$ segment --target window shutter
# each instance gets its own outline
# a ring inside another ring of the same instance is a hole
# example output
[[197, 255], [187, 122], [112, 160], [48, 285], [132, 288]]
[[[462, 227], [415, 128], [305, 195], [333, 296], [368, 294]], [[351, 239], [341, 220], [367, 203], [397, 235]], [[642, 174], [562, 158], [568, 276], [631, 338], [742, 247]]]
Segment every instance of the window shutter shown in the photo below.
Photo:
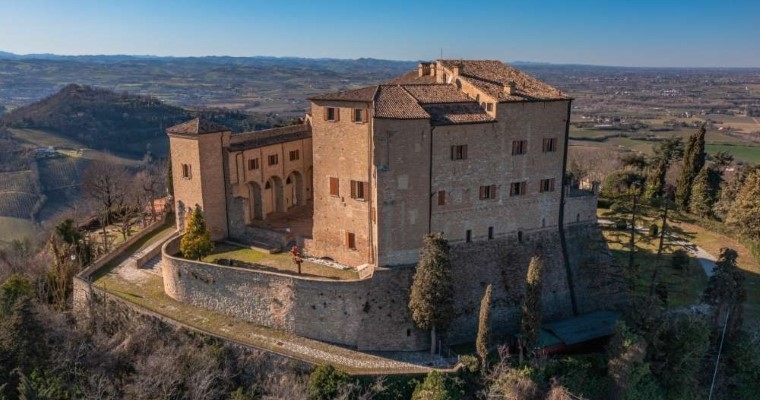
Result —
[[362, 187], [363, 197], [366, 200], [370, 199], [369, 198], [369, 186], [368, 182], [361, 182]]
[[356, 198], [356, 186], [357, 182], [352, 180], [350, 183], [350, 194], [351, 198]]
[[351, 233], [347, 231], [345, 233], [345, 241], [346, 247], [350, 248], [351, 246], [351, 242], [350, 244], [351, 238]]
[[324, 107], [323, 110], [323, 118], [326, 122], [328, 120], [329, 108], [330, 107]]
[[438, 205], [445, 205], [446, 193], [445, 191], [438, 191]]
[[356, 109], [351, 109], [351, 122], [356, 122]]
[[455, 160], [455, 146], [451, 146], [450, 151], [451, 160]]
[[552, 193], [555, 189], [555, 180], [553, 177], [550, 181], [550, 191], [552, 191]]
[[467, 145], [463, 145], [462, 148], [462, 157], [463, 159], [467, 159]]
[[520, 185], [520, 194], [522, 195], [526, 194], [526, 182], [521, 182]]
[[479, 191], [479, 199], [483, 200], [486, 196], [486, 186], [480, 186]]
[[340, 121], [340, 108], [336, 107], [335, 107], [335, 120], [336, 122]]
[[497, 187], [496, 185], [491, 185], [490, 190], [490, 195], [492, 199], [498, 198], [497, 197], [496, 193]]

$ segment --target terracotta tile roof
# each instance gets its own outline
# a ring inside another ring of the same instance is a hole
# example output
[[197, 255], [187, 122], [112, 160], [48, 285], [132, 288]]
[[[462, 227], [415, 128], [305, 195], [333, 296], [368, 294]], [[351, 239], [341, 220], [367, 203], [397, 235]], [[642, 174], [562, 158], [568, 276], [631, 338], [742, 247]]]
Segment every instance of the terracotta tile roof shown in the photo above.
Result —
[[478, 104], [474, 103], [455, 103], [428, 105], [423, 107], [430, 116], [432, 125], [446, 125], [471, 123], [491, 122], [495, 120]]
[[384, 84], [391, 85], [406, 85], [429, 84], [435, 84], [436, 80], [435, 76], [427, 75], [420, 77], [419, 72], [415, 70], [400, 76], [389, 81]]
[[235, 151], [261, 147], [269, 145], [283, 143], [310, 137], [312, 133], [310, 124], [300, 124], [289, 126], [269, 129], [265, 130], [242, 133], [231, 135], [229, 149]]
[[357, 89], [326, 94], [315, 96], [308, 99], [311, 100], [325, 100], [348, 101], [354, 101], [369, 102], [373, 101], [376, 92], [378, 88], [378, 85], [374, 85]]
[[189, 121], [167, 128], [165, 132], [175, 134], [195, 135], [220, 132], [231, 131], [230, 129], [224, 126], [205, 119], [196, 118]]
[[430, 117], [429, 115], [408, 92], [400, 86], [388, 85], [381, 85], [375, 99], [374, 116], [378, 118], [407, 119], [426, 119]]
[[[460, 78], [467, 80], [499, 101], [553, 100], [570, 99], [570, 97], [563, 94], [557, 89], [536, 79], [531, 76], [501, 62], [494, 60], [438, 60], [442, 65], [449, 69], [460, 66]], [[516, 90], [511, 96], [505, 93], [503, 88], [513, 81], [516, 85]]]
[[459, 103], [474, 102], [474, 100], [469, 97], [454, 86], [449, 84], [432, 84], [428, 85], [403, 85], [404, 89], [408, 92], [421, 104], [452, 103]]

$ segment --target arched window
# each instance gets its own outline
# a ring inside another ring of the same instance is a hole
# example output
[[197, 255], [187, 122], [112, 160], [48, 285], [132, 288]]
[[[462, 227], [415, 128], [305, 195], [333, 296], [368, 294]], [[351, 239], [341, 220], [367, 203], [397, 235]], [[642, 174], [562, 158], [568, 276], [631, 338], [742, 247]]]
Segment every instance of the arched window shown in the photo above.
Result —
[[267, 181], [265, 185], [265, 189], [271, 189], [271, 181]]
[[291, 184], [292, 182], [291, 178], [289, 175], [286, 179], [286, 184]]

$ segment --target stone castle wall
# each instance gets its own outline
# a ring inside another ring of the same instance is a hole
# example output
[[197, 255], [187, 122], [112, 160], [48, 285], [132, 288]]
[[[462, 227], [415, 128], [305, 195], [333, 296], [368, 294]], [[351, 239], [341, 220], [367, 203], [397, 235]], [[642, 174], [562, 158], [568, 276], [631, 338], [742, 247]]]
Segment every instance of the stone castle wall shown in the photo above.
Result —
[[[164, 286], [167, 294], [175, 299], [260, 324], [318, 340], [355, 347], [361, 350], [423, 350], [429, 347], [429, 334], [414, 327], [408, 307], [408, 293], [413, 277], [414, 267], [377, 268], [371, 278], [352, 281], [340, 281], [306, 278], [191, 261], [171, 256], [177, 252], [178, 238], [165, 245], [163, 257]], [[493, 284], [492, 330], [497, 336], [516, 332], [519, 326], [521, 304], [523, 300], [528, 263], [532, 255], [541, 254], [544, 261], [543, 317], [546, 322], [572, 316], [569, 288], [560, 245], [559, 233], [555, 230], [524, 231], [521, 241], [517, 236], [453, 245], [451, 251], [455, 289], [456, 315], [446, 335], [448, 344], [473, 341], [477, 332], [479, 304], [487, 284]], [[599, 258], [588, 253], [590, 243], [598, 243], [598, 229], [577, 225], [569, 229], [570, 262], [577, 293], [584, 293], [579, 300], [580, 311], [587, 312], [612, 303], [600, 299], [604, 291], [614, 291], [606, 287], [596, 263]]]

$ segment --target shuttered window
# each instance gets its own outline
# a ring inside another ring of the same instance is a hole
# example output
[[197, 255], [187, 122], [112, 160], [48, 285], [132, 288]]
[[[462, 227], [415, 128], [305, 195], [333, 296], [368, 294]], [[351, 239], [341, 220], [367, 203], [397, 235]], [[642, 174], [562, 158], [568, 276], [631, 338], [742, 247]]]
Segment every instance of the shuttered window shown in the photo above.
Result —
[[438, 191], [438, 205], [441, 206], [446, 204], [446, 192], [444, 191]]
[[543, 141], [543, 152], [555, 152], [557, 149], [557, 139], [555, 138], [544, 138]]
[[330, 177], [329, 179], [330, 191], [330, 195], [333, 196], [339, 196], [339, 179], [336, 177]]
[[368, 200], [369, 191], [368, 182], [358, 181], [351, 180], [351, 198], [358, 200]]
[[451, 146], [451, 159], [454, 160], [462, 160], [467, 159], [467, 145], [453, 145], [455, 146]]
[[526, 182], [513, 182], [510, 186], [510, 196], [518, 196], [525, 195], [526, 193]]
[[346, 232], [346, 240], [345, 238], [347, 248], [354, 250], [356, 250], [355, 235], [353, 232]]
[[250, 170], [254, 170], [259, 169], [259, 159], [257, 158], [253, 158], [255, 159], [249, 159], [248, 162], [248, 169]]
[[352, 122], [361, 123], [367, 123], [367, 118], [366, 116], [367, 114], [365, 109], [356, 108], [358, 109], [353, 109], [351, 114], [352, 120]]
[[493, 199], [497, 198], [496, 197], [496, 192], [497, 188], [496, 185], [486, 185], [484, 186], [480, 186], [479, 195], [480, 200]]
[[540, 182], [540, 192], [553, 192], [555, 189], [555, 181], [554, 177], [549, 179], [542, 179]]
[[326, 107], [325, 109], [324, 116], [326, 121], [332, 121], [336, 122], [340, 120], [340, 109], [335, 107]]
[[527, 150], [527, 141], [525, 140], [519, 140], [517, 141], [513, 141], [512, 150], [512, 155], [519, 155], [526, 154]]

